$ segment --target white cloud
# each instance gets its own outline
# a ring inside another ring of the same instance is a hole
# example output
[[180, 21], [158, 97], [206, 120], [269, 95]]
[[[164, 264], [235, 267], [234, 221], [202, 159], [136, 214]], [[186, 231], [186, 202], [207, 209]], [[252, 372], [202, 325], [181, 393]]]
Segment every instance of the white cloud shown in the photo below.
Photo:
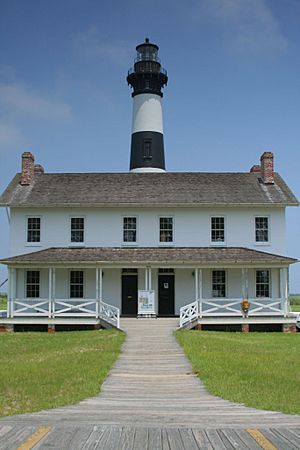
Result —
[[11, 150], [15, 150], [21, 147], [25, 147], [27, 144], [27, 140], [19, 129], [15, 126], [11, 124], [7, 124], [1, 123], [0, 126], [0, 153], [4, 153]]
[[107, 42], [103, 41], [103, 36], [100, 35], [95, 27], [90, 27], [87, 31], [78, 33], [73, 39], [74, 46], [78, 51], [88, 57], [95, 58], [102, 58], [104, 62], [108, 61], [118, 65], [127, 65], [129, 60], [132, 55], [133, 44], [128, 42], [123, 41], [113, 42], [108, 40]]
[[274, 14], [267, 4], [266, 0], [199, 0], [194, 8], [193, 15], [197, 21], [209, 20], [220, 26], [226, 43], [236, 50], [242, 51], [259, 53], [264, 52], [275, 52], [284, 50], [288, 44], [287, 40], [280, 28], [279, 22]]
[[69, 121], [72, 115], [70, 107], [65, 102], [51, 98], [45, 95], [41, 95], [31, 91], [22, 85], [15, 83], [0, 83], [0, 102], [3, 106], [5, 105], [9, 112], [15, 114], [23, 114], [33, 116], [42, 119], [60, 121]]

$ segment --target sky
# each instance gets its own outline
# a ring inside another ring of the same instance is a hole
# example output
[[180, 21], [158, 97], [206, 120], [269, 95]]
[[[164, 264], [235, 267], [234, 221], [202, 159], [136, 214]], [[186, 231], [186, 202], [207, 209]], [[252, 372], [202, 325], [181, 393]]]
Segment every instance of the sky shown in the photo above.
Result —
[[[132, 113], [131, 93], [125, 78], [135, 56], [135, 47], [147, 37], [159, 45], [162, 64], [168, 71], [169, 80], [164, 92], [164, 134], [167, 171], [247, 172], [253, 164], [257, 164], [263, 151], [273, 151], [275, 158], [275, 167], [296, 195], [300, 199], [299, 161], [300, 157], [300, 0], [131, 0], [105, 1], [93, 0], [0, 0], [0, 162], [1, 166], [0, 191], [4, 190], [15, 173], [20, 171], [22, 151], [31, 151], [48, 172], [128, 172]], [[300, 208], [287, 208], [288, 256], [300, 258]], [[0, 213], [0, 257], [8, 257], [8, 225], [4, 209]], [[291, 268], [290, 292], [300, 292], [300, 262]], [[0, 283], [7, 275], [3, 266], [0, 270]]]

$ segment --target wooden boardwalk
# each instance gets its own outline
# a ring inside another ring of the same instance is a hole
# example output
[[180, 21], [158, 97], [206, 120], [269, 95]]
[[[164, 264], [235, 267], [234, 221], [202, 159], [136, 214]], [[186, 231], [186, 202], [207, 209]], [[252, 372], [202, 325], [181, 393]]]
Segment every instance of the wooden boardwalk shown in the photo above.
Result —
[[[300, 416], [287, 415], [276, 412], [258, 410], [215, 397], [207, 393], [199, 379], [192, 373], [192, 369], [172, 333], [177, 323], [177, 319], [122, 319], [121, 325], [128, 335], [121, 355], [104, 384], [99, 396], [82, 401], [78, 404], [41, 412], [11, 417], [0, 420], [0, 449], [18, 448], [6, 446], [12, 441], [14, 433], [18, 434], [20, 444], [41, 427], [49, 427], [49, 431], [34, 448], [69, 449], [88, 449], [93, 448], [116, 449], [188, 449], [247, 449], [268, 448], [258, 445], [260, 433], [275, 448], [287, 450], [300, 448]], [[248, 430], [255, 430], [253, 436]]]

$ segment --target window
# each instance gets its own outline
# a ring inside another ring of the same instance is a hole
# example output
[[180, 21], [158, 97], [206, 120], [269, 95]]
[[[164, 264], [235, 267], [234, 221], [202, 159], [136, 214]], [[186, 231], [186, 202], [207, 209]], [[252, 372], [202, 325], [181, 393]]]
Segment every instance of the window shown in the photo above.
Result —
[[217, 298], [224, 298], [226, 295], [226, 277], [225, 270], [213, 270], [212, 273], [212, 297]]
[[71, 242], [74, 243], [80, 243], [84, 242], [84, 218], [71, 218]]
[[269, 270], [257, 270], [256, 273], [256, 297], [270, 297], [270, 275]]
[[216, 243], [224, 243], [225, 239], [225, 222], [224, 217], [211, 217], [211, 242]]
[[81, 270], [72, 270], [70, 273], [70, 298], [83, 298], [83, 271]]
[[160, 219], [160, 232], [159, 239], [161, 243], [164, 243], [173, 242], [173, 218], [169, 217], [163, 217], [161, 218]]
[[143, 142], [143, 159], [146, 160], [151, 160], [152, 158], [152, 139], [144, 139]]
[[26, 297], [29, 298], [38, 298], [40, 295], [40, 272], [38, 271], [27, 271], [26, 274]]
[[136, 217], [124, 217], [123, 220], [123, 242], [128, 243], [135, 243], [137, 239], [137, 222]]
[[27, 242], [32, 243], [40, 242], [41, 230], [41, 219], [38, 217], [29, 217], [27, 220]]
[[255, 217], [255, 238], [256, 242], [264, 243], [265, 242], [269, 242], [269, 221], [268, 217]]

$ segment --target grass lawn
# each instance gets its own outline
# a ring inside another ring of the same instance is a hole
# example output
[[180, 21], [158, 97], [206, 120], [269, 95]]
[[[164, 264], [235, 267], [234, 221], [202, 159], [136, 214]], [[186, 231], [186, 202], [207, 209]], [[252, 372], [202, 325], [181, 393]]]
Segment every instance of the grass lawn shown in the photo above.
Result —
[[3, 310], [7, 309], [7, 299], [6, 295], [4, 295], [0, 294], [0, 310]]
[[203, 331], [176, 331], [176, 337], [192, 364], [194, 370], [204, 383], [209, 392], [223, 398], [245, 404], [256, 408], [280, 411], [287, 413], [300, 414], [300, 368], [299, 361], [300, 333], [293, 334], [275, 333], [234, 333]]
[[120, 352], [121, 346], [125, 338], [125, 334], [114, 330], [59, 332], [51, 334], [38, 332], [14, 333], [4, 333], [0, 335], [1, 360], [0, 369], [0, 416], [4, 416], [47, 409], [77, 402], [85, 398], [96, 395], [100, 391], [100, 387]]
[[295, 312], [300, 312], [300, 295], [298, 294], [291, 294], [290, 296], [291, 310]]

